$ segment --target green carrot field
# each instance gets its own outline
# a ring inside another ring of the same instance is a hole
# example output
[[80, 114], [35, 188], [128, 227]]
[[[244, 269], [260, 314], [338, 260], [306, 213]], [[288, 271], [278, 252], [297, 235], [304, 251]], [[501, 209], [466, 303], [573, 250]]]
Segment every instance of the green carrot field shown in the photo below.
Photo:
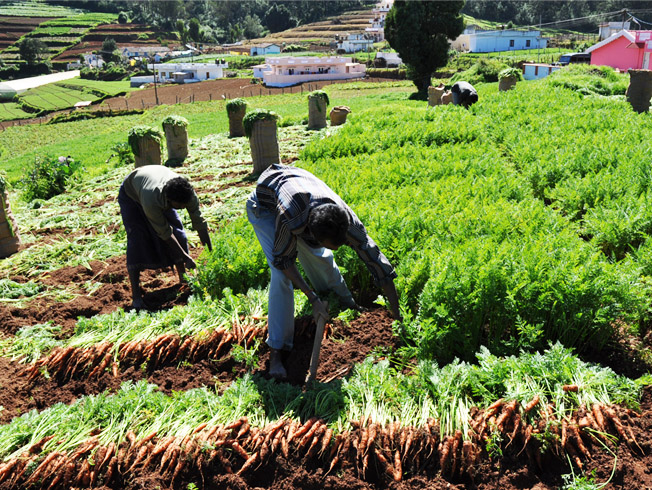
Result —
[[[333, 327], [324, 342], [322, 365], [334, 362], [349, 369], [306, 386], [265, 377], [268, 266], [243, 209], [254, 184], [248, 141], [229, 137], [225, 101], [159, 107], [129, 116], [9, 128], [0, 134], [11, 205], [26, 247], [0, 262], [0, 311], [9, 322], [39, 304], [55, 309], [111, 291], [122, 301], [127, 293], [125, 271], [101, 272], [122, 263], [126, 240], [114, 198], [121, 181], [133, 167], [116, 156], [131, 127], [143, 124], [159, 127], [164, 117], [175, 114], [189, 120], [190, 154], [178, 172], [193, 181], [211, 231], [214, 251], [203, 250], [189, 279], [189, 298], [157, 311], [127, 312], [123, 306], [65, 321], [34, 321], [3, 332], [0, 344], [4, 358], [36, 386], [57, 392], [76, 383], [86, 386], [83, 396], [20, 413], [0, 426], [0, 483], [39, 488], [81, 487], [138, 488], [140, 478], [152, 478], [164, 488], [270, 488], [275, 484], [287, 488], [506, 488], [585, 489], [645, 488], [650, 478], [636, 469], [650, 464], [650, 306], [652, 302], [652, 210], [650, 193], [652, 122], [649, 114], [636, 114], [624, 98], [628, 75], [583, 66], [564, 69], [539, 82], [519, 82], [513, 91], [499, 92], [496, 83], [478, 85], [479, 102], [467, 109], [453, 105], [432, 107], [413, 98], [410, 83], [357, 83], [326, 86], [331, 106], [346, 105], [353, 109], [345, 125], [308, 132], [306, 94], [248, 97], [248, 110], [267, 108], [279, 114], [278, 137], [282, 161], [310, 170], [337, 192], [353, 209], [396, 269], [402, 321], [380, 321], [385, 302], [360, 259], [346, 246], [334, 253], [348, 285], [370, 312], [341, 311], [332, 303]], [[60, 196], [28, 202], [22, 193], [27, 170], [38, 157], [68, 155], [86, 168]], [[213, 381], [177, 390], [173, 376], [192, 378], [208, 370]], [[310, 306], [302, 294], [295, 294], [298, 324], [311, 324]], [[359, 348], [374, 344], [361, 360], [349, 363], [347, 345]], [[47, 279], [65, 269], [82, 277], [65, 284]], [[356, 340], [368, 330], [391, 341]], [[309, 357], [312, 340], [294, 346]], [[197, 235], [189, 230], [190, 243], [197, 246]]]

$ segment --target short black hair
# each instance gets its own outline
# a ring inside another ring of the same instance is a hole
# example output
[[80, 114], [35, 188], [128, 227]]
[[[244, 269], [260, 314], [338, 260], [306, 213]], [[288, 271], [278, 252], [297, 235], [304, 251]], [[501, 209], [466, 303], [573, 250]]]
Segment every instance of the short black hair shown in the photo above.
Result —
[[339, 246], [343, 245], [346, 241], [346, 237], [350, 222], [347, 212], [341, 207], [335, 204], [331, 204], [327, 203], [316, 206], [311, 210], [308, 221], [308, 227], [314, 238], [319, 242], [330, 241], [332, 245]]
[[188, 180], [184, 177], [178, 176], [168, 181], [164, 186], [163, 191], [168, 200], [178, 203], [188, 203], [193, 199], [194, 193], [194, 189]]

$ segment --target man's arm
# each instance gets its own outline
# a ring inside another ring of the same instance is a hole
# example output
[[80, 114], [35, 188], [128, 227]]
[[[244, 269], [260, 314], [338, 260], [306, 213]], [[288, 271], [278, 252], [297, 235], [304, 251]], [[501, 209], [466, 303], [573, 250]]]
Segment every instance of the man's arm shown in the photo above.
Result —
[[313, 308], [313, 315], [316, 322], [320, 317], [324, 317], [327, 321], [329, 317], [327, 307], [319, 298], [306, 282], [298, 270], [296, 264], [292, 264], [291, 266], [285, 269], [282, 269], [283, 274], [292, 281], [293, 285], [304, 293], [310, 301]]
[[212, 245], [207, 227], [206, 229], [201, 229], [197, 231], [202, 244], [210, 250], [208, 251], [212, 251]]
[[172, 234], [169, 239], [165, 240], [166, 244], [169, 248], [176, 263], [180, 259], [182, 259], [186, 267], [191, 269], [197, 267], [194, 261], [190, 255], [186, 253], [182, 246], [178, 242], [174, 234]]
[[389, 302], [393, 318], [400, 321], [402, 319], [400, 315], [399, 306], [398, 296], [393, 279], [382, 286], [383, 291]]

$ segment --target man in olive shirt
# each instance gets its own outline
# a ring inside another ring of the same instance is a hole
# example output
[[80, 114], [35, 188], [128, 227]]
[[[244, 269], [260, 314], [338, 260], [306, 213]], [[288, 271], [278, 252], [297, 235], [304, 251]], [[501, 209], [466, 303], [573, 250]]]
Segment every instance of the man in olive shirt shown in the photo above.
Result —
[[140, 271], [146, 269], [157, 269], [175, 265], [181, 284], [186, 268], [195, 268], [195, 262], [190, 256], [185, 232], [176, 209], [187, 208], [193, 228], [197, 231], [202, 244], [212, 250], [207, 225], [199, 209], [199, 202], [195, 192], [188, 180], [164, 166], [158, 165], [147, 165], [136, 169], [127, 176], [121, 186], [118, 197], [122, 218], [127, 234], [127, 266], [132, 292], [133, 308], [140, 309], [145, 307], [142, 290], [140, 286]]

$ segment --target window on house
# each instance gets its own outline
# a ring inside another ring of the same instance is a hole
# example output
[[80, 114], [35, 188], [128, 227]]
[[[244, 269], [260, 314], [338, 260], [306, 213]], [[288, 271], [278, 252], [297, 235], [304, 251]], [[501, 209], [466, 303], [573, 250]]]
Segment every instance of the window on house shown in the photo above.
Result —
[[526, 47], [530, 47], [531, 45], [531, 40], [526, 40]]
[[209, 77], [210, 79], [209, 72], [206, 72], [206, 76], [207, 80]]
[[515, 46], [515, 42], [512, 38], [512, 40], [510, 40], [509, 45], [510, 47], [514, 47]]

